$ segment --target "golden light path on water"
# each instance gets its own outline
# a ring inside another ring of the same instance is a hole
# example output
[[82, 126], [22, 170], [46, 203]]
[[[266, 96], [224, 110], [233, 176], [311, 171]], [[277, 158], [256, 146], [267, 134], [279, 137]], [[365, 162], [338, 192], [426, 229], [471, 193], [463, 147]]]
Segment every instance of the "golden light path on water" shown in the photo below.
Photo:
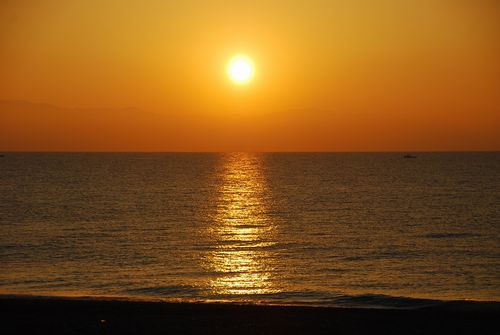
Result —
[[222, 172], [223, 181], [220, 188], [216, 214], [209, 232], [216, 246], [207, 259], [207, 265], [210, 270], [218, 274], [210, 284], [214, 294], [221, 295], [249, 295], [277, 293], [281, 291], [274, 283], [272, 253], [268, 248], [277, 243], [272, 239], [277, 227], [266, 213], [266, 184], [262, 174], [262, 164], [258, 155], [241, 153], [224, 156]]

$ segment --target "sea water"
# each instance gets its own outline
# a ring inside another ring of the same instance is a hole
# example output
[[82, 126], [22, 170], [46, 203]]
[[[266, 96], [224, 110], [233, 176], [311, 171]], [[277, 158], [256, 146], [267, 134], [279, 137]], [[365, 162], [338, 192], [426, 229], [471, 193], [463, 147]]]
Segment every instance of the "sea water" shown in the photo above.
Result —
[[403, 153], [51, 153], [7, 153], [0, 161], [0, 294], [56, 296], [85, 296], [178, 301], [224, 301], [246, 303], [397, 307], [416, 306], [442, 300], [473, 300], [500, 301], [500, 153], [416, 153], [417, 158], [403, 158]]

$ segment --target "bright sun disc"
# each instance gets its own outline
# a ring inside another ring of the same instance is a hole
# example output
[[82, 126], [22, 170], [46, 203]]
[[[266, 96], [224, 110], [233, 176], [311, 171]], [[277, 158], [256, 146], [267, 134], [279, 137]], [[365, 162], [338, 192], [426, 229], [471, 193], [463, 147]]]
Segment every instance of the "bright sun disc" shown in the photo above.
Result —
[[242, 55], [237, 55], [231, 59], [228, 63], [227, 68], [227, 72], [229, 77], [234, 83], [239, 84], [244, 84], [251, 80], [254, 75], [254, 66], [252, 61], [249, 57]]

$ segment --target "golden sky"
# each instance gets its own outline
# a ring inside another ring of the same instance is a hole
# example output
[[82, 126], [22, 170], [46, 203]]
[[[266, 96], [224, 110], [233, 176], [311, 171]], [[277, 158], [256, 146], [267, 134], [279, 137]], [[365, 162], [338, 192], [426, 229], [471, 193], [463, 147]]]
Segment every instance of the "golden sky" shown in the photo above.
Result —
[[[0, 101], [0, 150], [43, 151], [367, 151], [500, 150], [500, 2], [493, 0], [314, 0], [302, 1], [254, 0], [250, 1], [74, 0], [1, 0], [0, 8]], [[236, 85], [227, 78], [225, 66], [230, 58], [239, 53], [247, 54], [255, 63], [255, 76], [247, 85]]]

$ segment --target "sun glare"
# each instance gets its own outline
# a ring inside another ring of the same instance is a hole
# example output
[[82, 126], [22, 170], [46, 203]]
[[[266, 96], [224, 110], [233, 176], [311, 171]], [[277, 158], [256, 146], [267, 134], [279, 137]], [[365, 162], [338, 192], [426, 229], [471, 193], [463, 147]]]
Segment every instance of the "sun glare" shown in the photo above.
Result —
[[227, 67], [227, 73], [230, 79], [235, 83], [241, 85], [249, 82], [253, 77], [255, 72], [254, 67], [253, 61], [247, 56], [243, 55], [237, 55], [229, 60]]

